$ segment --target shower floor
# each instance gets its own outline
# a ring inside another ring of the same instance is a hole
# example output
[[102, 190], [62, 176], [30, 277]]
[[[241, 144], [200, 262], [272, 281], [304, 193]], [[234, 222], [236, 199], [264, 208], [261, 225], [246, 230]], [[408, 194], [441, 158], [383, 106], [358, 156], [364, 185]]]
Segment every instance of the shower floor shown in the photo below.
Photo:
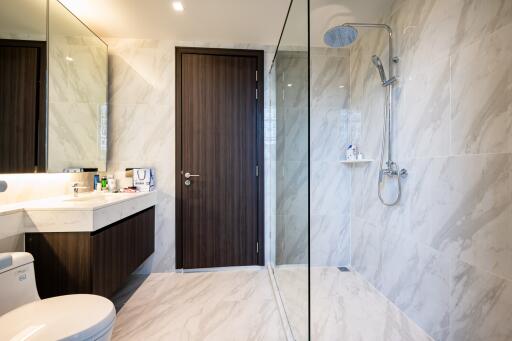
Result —
[[[401, 341], [432, 340], [428, 335], [394, 305], [355, 272], [343, 272], [335, 267], [312, 267], [311, 272], [311, 340], [362, 340]], [[298, 266], [294, 267], [286, 266], [276, 268], [274, 272], [291, 329], [296, 340], [307, 340], [307, 298], [307, 268]]]

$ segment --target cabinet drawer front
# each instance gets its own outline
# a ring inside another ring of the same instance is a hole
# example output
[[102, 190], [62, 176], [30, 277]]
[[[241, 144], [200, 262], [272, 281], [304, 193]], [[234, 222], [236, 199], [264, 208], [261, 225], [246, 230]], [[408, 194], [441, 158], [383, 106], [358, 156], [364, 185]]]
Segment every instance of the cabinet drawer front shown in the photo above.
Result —
[[155, 208], [152, 207], [111, 225], [97, 232], [92, 235], [92, 263], [93, 293], [109, 297], [119, 289], [128, 276], [150, 256], [154, 251], [154, 234]]

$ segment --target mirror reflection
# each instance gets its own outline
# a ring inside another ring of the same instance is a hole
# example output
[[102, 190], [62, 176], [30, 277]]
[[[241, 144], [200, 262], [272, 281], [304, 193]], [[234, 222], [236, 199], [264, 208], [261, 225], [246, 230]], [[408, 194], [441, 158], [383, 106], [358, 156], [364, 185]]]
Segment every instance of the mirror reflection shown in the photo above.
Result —
[[12, 173], [39, 172], [45, 172], [46, 114], [46, 52], [47, 46], [46, 35], [46, 0], [2, 0], [0, 7], [0, 173]]
[[101, 170], [106, 170], [107, 131], [107, 45], [91, 31], [59, 2], [55, 0], [49, 0], [49, 107], [48, 130], [48, 172], [59, 172], [72, 168], [91, 168]]

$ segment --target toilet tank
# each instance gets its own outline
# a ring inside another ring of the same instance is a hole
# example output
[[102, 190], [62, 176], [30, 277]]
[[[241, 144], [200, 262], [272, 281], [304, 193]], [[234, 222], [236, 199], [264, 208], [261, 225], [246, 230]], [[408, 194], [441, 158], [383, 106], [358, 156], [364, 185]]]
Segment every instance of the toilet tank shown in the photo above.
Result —
[[38, 295], [33, 264], [34, 259], [30, 253], [22, 252], [15, 252], [11, 253], [0, 253], [0, 316], [20, 306], [40, 299]]

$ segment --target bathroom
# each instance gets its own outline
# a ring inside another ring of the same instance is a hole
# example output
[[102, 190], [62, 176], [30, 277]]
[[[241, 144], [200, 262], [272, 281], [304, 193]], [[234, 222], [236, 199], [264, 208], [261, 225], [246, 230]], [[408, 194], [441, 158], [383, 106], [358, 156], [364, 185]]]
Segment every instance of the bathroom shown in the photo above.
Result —
[[0, 7], [0, 340], [371, 340], [512, 340], [512, 133], [512, 2], [508, 0], [181, 0], [113, 1], [89, 0], [2, 0]]

